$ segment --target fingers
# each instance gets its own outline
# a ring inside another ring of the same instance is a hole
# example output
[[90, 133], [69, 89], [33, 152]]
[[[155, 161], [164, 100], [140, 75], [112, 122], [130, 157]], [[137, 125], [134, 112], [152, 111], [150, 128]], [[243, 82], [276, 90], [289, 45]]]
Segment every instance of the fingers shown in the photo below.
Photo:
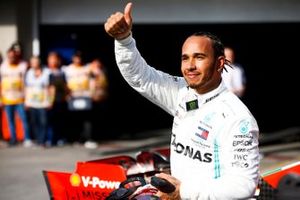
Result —
[[124, 17], [122, 13], [116, 13], [112, 15], [111, 16], [107, 21], [105, 25], [106, 29], [113, 33], [121, 33], [127, 30], [128, 28], [128, 26], [126, 22], [125, 21]]
[[170, 193], [164, 193], [160, 191], [157, 192], [156, 195], [157, 196], [162, 200], [177, 200], [181, 199], [180, 196], [180, 188], [181, 182], [179, 180], [172, 176], [168, 174], [163, 173], [159, 173], [159, 174], [154, 175], [160, 178], [166, 179], [167, 180], [171, 183], [176, 187], [176, 190], [174, 192]]
[[132, 5], [132, 3], [128, 3], [125, 8], [124, 11], [124, 16], [126, 23], [130, 26], [132, 23], [132, 14], [131, 16], [132, 8], [133, 3]]
[[167, 194], [162, 192], [158, 191], [155, 196], [159, 197], [160, 200], [168, 200], [169, 199]]
[[108, 34], [116, 39], [123, 39], [129, 36], [131, 32], [132, 24], [132, 18], [131, 14], [132, 8], [132, 3], [128, 3], [125, 8], [124, 10], [124, 14], [119, 12], [116, 13], [110, 16], [106, 22], [104, 26], [105, 28], [105, 30]]
[[123, 14], [119, 12], [116, 13], [110, 16], [104, 26], [105, 27], [105, 31], [111, 36], [117, 39], [121, 39], [124, 38], [130, 34], [131, 29], [126, 22]]
[[181, 183], [179, 180], [169, 174], [163, 173], [158, 173], [160, 174], [156, 174], [154, 175], [160, 178], [165, 179], [175, 186], [176, 188], [179, 187], [179, 186]]

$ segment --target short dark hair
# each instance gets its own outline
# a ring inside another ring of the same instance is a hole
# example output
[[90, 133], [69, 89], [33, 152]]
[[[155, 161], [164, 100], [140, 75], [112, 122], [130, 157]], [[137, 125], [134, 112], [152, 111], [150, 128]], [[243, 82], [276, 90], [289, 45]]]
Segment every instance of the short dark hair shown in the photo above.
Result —
[[83, 56], [83, 55], [82, 51], [78, 50], [76, 50], [73, 55], [73, 57], [78, 57], [82, 58]]
[[[203, 32], [197, 32], [191, 35], [192, 36], [201, 36], [206, 37], [212, 40], [212, 44], [214, 51], [215, 58], [218, 58], [219, 56], [223, 56], [225, 57], [224, 50], [225, 48], [219, 37], [209, 32], [201, 31]], [[227, 65], [232, 68], [230, 61], [225, 58], [225, 63], [224, 69], [227, 73], [227, 68], [225, 66]]]
[[197, 32], [191, 35], [192, 36], [203, 36], [208, 38], [211, 39], [213, 48], [214, 49], [214, 53], [216, 58], [220, 56], [224, 56], [224, 46], [220, 39], [215, 35], [209, 32], [201, 31], [203, 32]]
[[18, 41], [17, 41], [13, 43], [10, 48], [16, 51], [22, 51], [23, 48], [22, 47], [21, 43]]
[[56, 58], [61, 59], [61, 55], [56, 51], [51, 51], [48, 53], [48, 57], [53, 56], [58, 57]]

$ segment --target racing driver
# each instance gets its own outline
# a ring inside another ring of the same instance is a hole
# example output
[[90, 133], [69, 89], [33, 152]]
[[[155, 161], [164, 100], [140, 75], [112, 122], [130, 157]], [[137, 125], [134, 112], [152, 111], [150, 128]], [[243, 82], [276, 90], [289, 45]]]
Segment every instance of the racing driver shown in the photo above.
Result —
[[222, 80], [221, 75], [227, 63], [224, 54], [224, 47], [217, 37], [207, 32], [197, 32], [186, 39], [182, 47], [181, 66], [183, 77], [175, 77], [150, 67], [141, 56], [137, 48], [132, 32], [132, 3], [128, 3], [125, 8], [124, 13], [116, 12], [108, 18], [104, 26], [107, 33], [115, 39], [115, 53], [117, 64], [123, 76], [130, 86], [154, 103], [169, 113], [174, 116], [170, 148], [171, 152], [170, 160], [171, 168], [171, 175], [161, 173], [156, 176], [166, 179], [176, 186], [176, 190], [168, 194], [161, 192], [156, 193], [162, 199], [197, 199], [201, 200], [208, 199], [249, 199], [253, 197], [258, 183], [259, 175], [259, 157], [258, 138], [259, 130], [256, 120], [239, 98], [227, 89]]

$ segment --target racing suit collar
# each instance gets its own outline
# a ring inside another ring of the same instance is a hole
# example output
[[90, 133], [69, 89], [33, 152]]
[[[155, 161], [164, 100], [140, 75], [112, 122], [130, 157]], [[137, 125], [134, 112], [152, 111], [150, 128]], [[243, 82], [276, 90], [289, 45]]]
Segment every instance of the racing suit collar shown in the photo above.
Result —
[[227, 89], [223, 80], [222, 80], [218, 87], [213, 90], [209, 92], [204, 94], [200, 94], [196, 92], [197, 91], [193, 89], [191, 90], [198, 98], [202, 99], [203, 103], [206, 103], [212, 100], [216, 97], [221, 93], [227, 90]]

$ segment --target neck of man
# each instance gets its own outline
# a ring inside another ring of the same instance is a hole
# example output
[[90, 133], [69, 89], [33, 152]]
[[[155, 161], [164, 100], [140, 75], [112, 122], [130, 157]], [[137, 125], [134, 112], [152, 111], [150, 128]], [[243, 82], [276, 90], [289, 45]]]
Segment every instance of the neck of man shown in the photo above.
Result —
[[196, 90], [198, 94], [204, 94], [209, 92], [215, 89], [220, 85], [222, 78], [220, 77], [217, 79], [215, 79], [210, 82], [209, 82], [203, 87], [199, 87], [194, 89]]

